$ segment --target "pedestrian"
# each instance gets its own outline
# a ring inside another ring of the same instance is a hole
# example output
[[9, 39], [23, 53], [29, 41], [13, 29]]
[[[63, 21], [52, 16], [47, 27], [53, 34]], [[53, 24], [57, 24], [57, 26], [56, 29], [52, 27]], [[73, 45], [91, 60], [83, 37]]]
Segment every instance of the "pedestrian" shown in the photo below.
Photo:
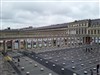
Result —
[[18, 57], [18, 62], [20, 62], [20, 59]]
[[91, 75], [93, 75], [93, 71], [94, 70], [90, 69]]
[[99, 72], [99, 64], [97, 64], [97, 75]]
[[87, 49], [86, 47], [86, 51], [87, 53]]
[[21, 66], [19, 64], [20, 60], [18, 57], [18, 66]]

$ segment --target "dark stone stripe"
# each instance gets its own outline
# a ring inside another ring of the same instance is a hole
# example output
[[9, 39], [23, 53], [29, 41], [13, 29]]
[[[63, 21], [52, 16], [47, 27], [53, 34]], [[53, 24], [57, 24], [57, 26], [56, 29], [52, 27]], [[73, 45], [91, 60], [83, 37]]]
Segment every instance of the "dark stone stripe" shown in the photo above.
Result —
[[20, 71], [12, 61], [9, 61], [10, 64], [17, 73], [18, 75], [22, 75], [22, 73]]

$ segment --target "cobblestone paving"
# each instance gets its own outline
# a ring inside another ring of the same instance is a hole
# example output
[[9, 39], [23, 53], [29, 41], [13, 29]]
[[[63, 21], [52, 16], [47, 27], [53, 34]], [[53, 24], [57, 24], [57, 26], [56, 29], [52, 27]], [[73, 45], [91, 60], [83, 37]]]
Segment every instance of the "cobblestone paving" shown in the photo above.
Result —
[[100, 64], [100, 53], [96, 45], [96, 47], [95, 47], [94, 45], [93, 50], [88, 51], [88, 52], [83, 48], [72, 49], [66, 50], [67, 49], [63, 50], [55, 51], [51, 51], [47, 52], [39, 53], [39, 57], [40, 57], [56, 64], [63, 66], [63, 67], [72, 71], [78, 74], [83, 75], [91, 75], [90, 69], [93, 69], [93, 75], [100, 75], [100, 74], [97, 74], [96, 72], [96, 68], [97, 64]]
[[[20, 73], [21, 71], [20, 75], [26, 75], [27, 72], [31, 73], [28, 75], [59, 75], [57, 73], [46, 67], [33, 60], [26, 56], [25, 56], [21, 53], [18, 52], [20, 51], [10, 51], [12, 52], [8, 52], [8, 55], [13, 58], [13, 62], [12, 60], [13, 63], [11, 63], [15, 65], [15, 66], [19, 71]], [[18, 57], [20, 60], [20, 62], [18, 62]], [[24, 70], [21, 69], [24, 67]], [[18, 74], [19, 75], [18, 71], [16, 71]], [[20, 66], [18, 66], [19, 63]], [[14, 73], [13, 75], [15, 75]], [[42, 71], [42, 69], [43, 69], [43, 70]]]
[[0, 53], [0, 74], [2, 74], [2, 65], [3, 61], [2, 63], [2, 57]]
[[10, 66], [8, 62], [4, 61], [3, 56], [0, 52], [0, 75], [18, 75], [15, 73], [16, 74], [13, 73], [14, 71], [11, 66]]

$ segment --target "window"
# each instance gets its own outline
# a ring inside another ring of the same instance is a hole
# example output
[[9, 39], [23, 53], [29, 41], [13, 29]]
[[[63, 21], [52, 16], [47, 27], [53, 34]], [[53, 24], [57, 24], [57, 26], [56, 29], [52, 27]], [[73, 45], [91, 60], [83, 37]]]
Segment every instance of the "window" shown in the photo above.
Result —
[[79, 30], [79, 35], [80, 33], [80, 28]]
[[84, 31], [82, 28], [82, 33], [83, 35], [83, 31]]
[[91, 30], [91, 34], [93, 34], [93, 30]]
[[84, 29], [86, 35], [87, 32], [87, 31], [88, 30]]
[[100, 30], [98, 30], [98, 34], [100, 34]]
[[78, 30], [76, 30], [76, 34], [78, 34]]
[[96, 34], [96, 30], [94, 30], [94, 34]]
[[90, 34], [90, 30], [88, 30], [88, 34]]

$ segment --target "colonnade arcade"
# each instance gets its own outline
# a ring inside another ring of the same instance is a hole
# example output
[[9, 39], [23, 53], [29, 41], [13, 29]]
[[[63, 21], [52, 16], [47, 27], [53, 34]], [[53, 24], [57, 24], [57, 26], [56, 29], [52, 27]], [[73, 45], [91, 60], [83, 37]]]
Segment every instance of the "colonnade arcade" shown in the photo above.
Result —
[[34, 51], [34, 49], [49, 48], [53, 48], [51, 49], [56, 48], [60, 48], [65, 47], [66, 48], [73, 47], [77, 47], [85, 44], [84, 39], [83, 41], [83, 37], [75, 37], [67, 36], [69, 37], [65, 36], [63, 37], [50, 37], [46, 38], [48, 37], [44, 38], [38, 38], [40, 37], [36, 38], [25, 38], [21, 39], [23, 38], [19, 39], [10, 39], [0, 40], [0, 49], [3, 50], [13, 50], [28, 49], [33, 49]]
[[40, 48], [53, 47], [51, 48], [56, 47], [65, 46], [65, 41], [63, 40], [67, 38], [63, 37], [59, 37], [61, 38], [34, 38], [20, 39], [10, 39], [0, 40], [0, 49], [3, 50], [14, 50], [19, 49], [17, 50], [24, 49], [31, 49]]

